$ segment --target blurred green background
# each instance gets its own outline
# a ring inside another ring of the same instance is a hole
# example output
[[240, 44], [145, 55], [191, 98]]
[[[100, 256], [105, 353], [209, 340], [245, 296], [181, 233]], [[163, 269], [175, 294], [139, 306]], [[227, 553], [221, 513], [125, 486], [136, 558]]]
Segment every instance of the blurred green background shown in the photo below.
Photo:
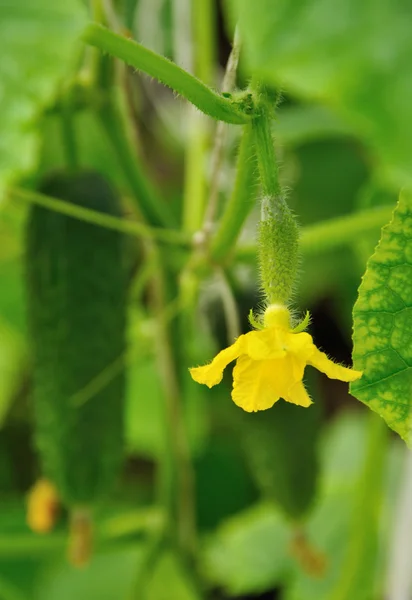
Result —
[[[171, 347], [178, 359], [181, 397], [195, 479], [194, 497], [197, 529], [197, 549], [191, 561], [181, 552], [172, 536], [164, 537], [165, 515], [158, 496], [159, 474], [163, 469], [167, 429], [175, 425], [164, 422], [165, 391], [159, 366], [155, 311], [148, 287], [154, 267], [146, 260], [138, 238], [128, 238], [133, 275], [130, 287], [129, 326], [130, 359], [126, 364], [125, 462], [114, 492], [97, 510], [95, 551], [89, 566], [77, 570], [66, 562], [67, 513], [62, 509], [53, 531], [43, 535], [32, 534], [25, 521], [27, 493], [42, 472], [33, 444], [31, 355], [27, 340], [23, 263], [26, 205], [6, 198], [0, 206], [0, 600], [130, 599], [171, 600], [281, 599], [286, 600], [383, 599], [404, 451], [402, 442], [388, 433], [377, 417], [348, 394], [347, 385], [310, 371], [306, 380], [316, 404], [309, 411], [278, 405], [263, 415], [244, 415], [230, 400], [230, 372], [221, 385], [210, 390], [192, 383], [186, 368], [211, 359], [215, 351], [228, 345], [228, 330], [221, 280], [211, 272], [201, 273], [199, 293], [190, 311], [172, 303], [185, 260], [176, 250], [170, 253], [167, 275], [171, 290], [170, 323], [184, 333], [184, 352], [176, 335]], [[292, 86], [284, 93], [273, 128], [282, 182], [302, 229], [315, 223], [382, 204], [395, 205], [398, 190], [380, 173], [374, 153], [350, 121], [320, 102], [309, 100]], [[130, 69], [120, 69], [113, 92], [119, 100], [126, 129], [147, 176], [179, 221], [188, 183], [188, 164], [196, 146], [192, 136], [203, 139], [204, 181], [198, 189], [208, 190], [216, 122], [206, 118], [200, 126], [187, 103], [154, 81]], [[231, 46], [232, 22], [221, 3], [203, 0], [121, 0], [96, 5], [114, 30], [125, 32], [148, 47], [196, 72], [196, 57], [203, 52], [198, 31], [210, 32], [210, 83], [219, 88]], [[303, 253], [296, 303], [299, 310], [312, 312], [311, 332], [317, 345], [336, 360], [350, 365], [352, 309], [366, 260], [379, 240], [379, 229], [347, 246]], [[36, 107], [36, 133], [28, 149], [23, 135], [5, 137], [16, 156], [27, 153], [30, 169], [15, 169], [21, 186], [35, 190], [45, 174], [66, 166], [65, 138], [61, 134], [60, 91]], [[94, 105], [79, 101], [72, 114], [80, 165], [99, 171], [120, 191], [126, 215], [134, 215], [133, 190]], [[249, 250], [229, 261], [225, 271], [236, 303], [243, 333], [249, 330], [247, 315], [260, 301], [255, 257]], [[51, 3], [44, 1], [20, 30], [15, 26], [21, 15], [0, 4], [0, 16], [4, 10], [9, 56], [20, 62], [24, 37], [47, 23]], [[240, 128], [227, 127], [225, 153], [220, 176], [219, 211], [223, 209], [231, 189]], [[90, 48], [60, 78], [59, 91], [75, 77], [88, 85], [86, 65], [96, 56]], [[250, 213], [238, 245], [249, 249], [254, 243], [259, 206]], [[48, 49], [45, 39], [33, 43], [33, 77]], [[241, 57], [237, 86], [248, 85], [248, 61]], [[25, 98], [16, 93], [12, 104], [17, 115], [25, 112]], [[12, 89], [6, 75], [10, 61], [2, 72], [4, 89]], [[211, 15], [211, 24], [199, 22], [199, 15]], [[21, 12], [29, 9], [30, 2], [18, 2]], [[198, 24], [189, 16], [198, 13]]]

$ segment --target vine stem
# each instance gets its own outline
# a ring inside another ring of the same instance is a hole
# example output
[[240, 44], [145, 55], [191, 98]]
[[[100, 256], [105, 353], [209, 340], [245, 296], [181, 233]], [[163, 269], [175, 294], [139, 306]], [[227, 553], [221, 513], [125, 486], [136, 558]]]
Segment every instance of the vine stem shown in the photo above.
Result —
[[[204, 218], [202, 230], [207, 235], [211, 232], [216, 214], [218, 205], [218, 201], [220, 182], [220, 177], [223, 159], [227, 128], [225, 122], [219, 121], [216, 127], [215, 139], [215, 143], [213, 148], [211, 162], [212, 166], [211, 171], [211, 178], [209, 196]], [[222, 84], [222, 92], [225, 93], [231, 92], [235, 85], [240, 52], [240, 37], [238, 29], [236, 27], [232, 49], [228, 59]]]
[[152, 228], [142, 223], [112, 216], [90, 209], [72, 204], [68, 202], [29, 190], [17, 188], [8, 189], [8, 197], [18, 200], [38, 205], [50, 210], [99, 226], [118, 231], [127, 234], [143, 238], [180, 246], [190, 246], [190, 236], [181, 231], [156, 228]]
[[[210, 124], [204, 115], [198, 112], [193, 105], [189, 105], [186, 117], [188, 122], [185, 158], [184, 190], [183, 197], [183, 230], [193, 233], [200, 228], [204, 214], [207, 190], [206, 173], [206, 157], [210, 142]], [[215, 62], [214, 52], [215, 24], [213, 4], [211, 0], [197, 0], [191, 4], [192, 23], [191, 52], [192, 62], [195, 74], [205, 83], [209, 85], [213, 83]]]
[[265, 99], [261, 105], [262, 114], [253, 120], [253, 127], [255, 135], [256, 151], [258, 159], [260, 178], [264, 195], [273, 198], [280, 196], [281, 190], [279, 182], [279, 176], [271, 129], [271, 120], [269, 111], [265, 105]]
[[167, 511], [173, 517], [173, 499], [170, 493], [176, 487], [177, 511], [177, 534], [179, 545], [189, 556], [193, 556], [196, 544], [194, 481], [194, 474], [191, 462], [190, 450], [185, 428], [181, 403], [181, 393], [176, 361], [172, 349], [170, 328], [165, 314], [166, 302], [166, 283], [160, 253], [152, 244], [151, 251], [155, 257], [158, 267], [153, 279], [153, 293], [157, 316], [159, 365], [162, 372], [166, 405], [166, 434], [169, 445], [168, 451], [165, 455], [162, 467], [164, 472], [163, 493], [169, 506]]
[[232, 193], [221, 218], [215, 236], [212, 238], [210, 248], [210, 255], [213, 261], [219, 262], [223, 260], [233, 248], [238, 237], [243, 224], [254, 204], [257, 181], [257, 169], [254, 139], [254, 132], [251, 124], [244, 126], [238, 154], [235, 180]]
[[151, 183], [145, 175], [141, 163], [126, 129], [124, 121], [114, 98], [109, 93], [109, 96], [100, 108], [99, 113], [101, 124], [114, 148], [124, 172], [137, 205], [145, 220], [149, 223], [158, 226], [169, 226], [174, 223], [174, 218], [169, 208], [160, 198]]
[[241, 330], [239, 313], [234, 294], [227, 277], [223, 269], [217, 267], [216, 271], [219, 279], [219, 289], [226, 321], [228, 344], [232, 344], [234, 339], [238, 338], [241, 333]]
[[83, 41], [117, 58], [157, 79], [188, 100], [204, 113], [216, 119], [235, 124], [242, 124], [251, 121], [251, 116], [244, 113], [230, 100], [222, 96], [198, 79], [166, 58], [153, 52], [136, 42], [119, 35], [96, 23], [90, 23], [84, 32], [82, 37]]

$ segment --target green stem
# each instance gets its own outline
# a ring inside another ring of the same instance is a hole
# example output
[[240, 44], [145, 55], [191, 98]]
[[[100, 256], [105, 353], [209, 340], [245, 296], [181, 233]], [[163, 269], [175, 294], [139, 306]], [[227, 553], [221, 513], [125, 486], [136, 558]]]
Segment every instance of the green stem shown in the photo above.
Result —
[[313, 254], [321, 252], [356, 241], [361, 236], [372, 233], [389, 221], [392, 215], [393, 207], [388, 205], [383, 207], [374, 208], [322, 222], [303, 228], [301, 236], [301, 241], [302, 249]]
[[206, 197], [205, 164], [205, 156], [208, 143], [208, 135], [206, 119], [202, 114], [195, 110], [193, 106], [189, 106], [187, 142], [185, 152], [185, 171], [183, 201], [183, 230], [187, 232], [194, 233], [200, 228], [204, 212]]
[[135, 42], [119, 35], [95, 23], [91, 23], [86, 29], [83, 35], [83, 41], [117, 58], [157, 79], [191, 102], [203, 112], [218, 120], [222, 120], [229, 123], [240, 124], [247, 122], [252, 118], [230, 100], [221, 96], [195, 77], [164, 57], [157, 54]]
[[[157, 271], [153, 280], [154, 297], [157, 313], [157, 333], [159, 364], [162, 374], [162, 381], [164, 385], [166, 421], [166, 437], [169, 447], [164, 455], [162, 468], [167, 479], [165, 485], [172, 485], [175, 490], [176, 508], [177, 519], [173, 519], [174, 514], [173, 506], [169, 508], [169, 517], [173, 518], [171, 525], [176, 525], [178, 543], [181, 549], [189, 556], [193, 556], [196, 544], [194, 481], [194, 473], [191, 461], [190, 450], [186, 432], [181, 401], [182, 397], [180, 388], [177, 363], [172, 344], [172, 336], [170, 326], [166, 316], [165, 309], [167, 305], [167, 286], [161, 256], [157, 249], [152, 247], [152, 251], [157, 262]], [[166, 498], [170, 503], [170, 495], [167, 490], [162, 490]]]
[[168, 226], [173, 225], [175, 220], [171, 212], [166, 204], [162, 202], [157, 193], [144, 173], [144, 169], [136, 152], [127, 131], [120, 111], [114, 99], [109, 97], [107, 101], [103, 103], [99, 111], [100, 120], [104, 129], [116, 152], [132, 192], [144, 219], [149, 223], [156, 226]]
[[[221, 173], [223, 162], [227, 131], [227, 125], [221, 121], [217, 123], [214, 138], [214, 144], [211, 156], [211, 171], [209, 193], [202, 230], [208, 237], [212, 231], [218, 206]], [[222, 84], [222, 92], [230, 94], [235, 86], [237, 70], [240, 52], [240, 38], [237, 28], [234, 37], [232, 49], [228, 59]]]
[[209, 85], [213, 85], [214, 77], [214, 70], [216, 62], [215, 50], [216, 46], [215, 33], [216, 28], [215, 17], [215, 2], [212, 0], [193, 0], [192, 4], [193, 20], [193, 41], [195, 64], [194, 71], [196, 75], [200, 80]]
[[261, 183], [264, 195], [273, 198], [280, 196], [281, 192], [279, 181], [278, 170], [271, 129], [271, 118], [269, 112], [266, 106], [262, 105], [262, 114], [258, 117], [254, 119], [253, 123], [260, 176]]
[[118, 218], [55, 198], [48, 196], [29, 190], [14, 188], [8, 192], [9, 197], [26, 202], [35, 204], [71, 217], [103, 227], [138, 237], [181, 246], [189, 246], [190, 240], [188, 236], [180, 231], [151, 228], [142, 223], [129, 221], [125, 219]]
[[[185, 168], [183, 210], [183, 230], [194, 233], [200, 229], [202, 223], [206, 201], [206, 156], [210, 140], [210, 130], [208, 120], [191, 105], [187, 116], [189, 121], [185, 157]], [[213, 19], [214, 13], [211, 0], [194, 0], [191, 5], [192, 11], [192, 53], [194, 57], [194, 73], [205, 83], [210, 85], [213, 81], [214, 69], [215, 65], [214, 58], [214, 45], [215, 29]]]
[[237, 162], [235, 183], [231, 196], [220, 221], [219, 226], [213, 239], [210, 250], [210, 255], [213, 260], [217, 262], [222, 261], [233, 248], [238, 237], [243, 224], [254, 204], [257, 179], [257, 170], [253, 128], [251, 124], [245, 125], [240, 145]]
[[[307, 226], [301, 229], [300, 242], [301, 249], [305, 254], [312, 255], [319, 254], [337, 248], [346, 246], [356, 242], [361, 236], [368, 235], [375, 232], [390, 220], [393, 210], [393, 206], [382, 206], [382, 207], [365, 210], [350, 215], [328, 220], [312, 225]], [[252, 245], [239, 248], [236, 255], [239, 260], [252, 260], [256, 258], [256, 245]]]

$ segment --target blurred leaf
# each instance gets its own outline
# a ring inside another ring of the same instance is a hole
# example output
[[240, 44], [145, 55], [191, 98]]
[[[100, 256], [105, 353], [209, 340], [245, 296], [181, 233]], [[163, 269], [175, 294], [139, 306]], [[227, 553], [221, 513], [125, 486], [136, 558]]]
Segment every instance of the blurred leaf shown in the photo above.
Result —
[[33, 168], [36, 160], [38, 142], [35, 125], [36, 118], [44, 107], [53, 100], [58, 82], [67, 71], [73, 58], [74, 45], [85, 23], [85, 12], [81, 0], [69, 0], [57, 3], [53, 0], [15, 0], [11, 2], [1, 0], [0, 5], [0, 38], [2, 42], [2, 55], [0, 70], [0, 95], [2, 109], [0, 115], [0, 194], [6, 185]]
[[[119, 160], [100, 125], [99, 121], [95, 113], [90, 110], [77, 111], [74, 116], [73, 123], [79, 160], [84, 168], [90, 168], [106, 175], [116, 187], [125, 188], [125, 180]], [[61, 129], [60, 115], [50, 115], [42, 121], [41, 126], [42, 143], [40, 167], [36, 177], [40, 178], [52, 170], [65, 169], [67, 161]]]
[[412, 444], [411, 433], [412, 419], [411, 415], [412, 399], [412, 308], [411, 304], [412, 292], [412, 194], [405, 191], [401, 194], [391, 222], [382, 231], [381, 240], [374, 254], [368, 262], [367, 269], [359, 289], [359, 296], [354, 308], [354, 367], [364, 372], [363, 377], [357, 382], [351, 385], [351, 393], [384, 418], [387, 424], [398, 433], [408, 444]]
[[0, 588], [1, 600], [28, 600], [28, 596], [21, 591], [19, 587], [15, 586], [6, 579], [4, 579], [0, 574]]
[[163, 421], [163, 398], [161, 384], [153, 357], [147, 357], [136, 361], [128, 370], [128, 386], [126, 416], [126, 440], [129, 451], [151, 458], [157, 457], [161, 454], [163, 447], [164, 426]]
[[19, 335], [22, 336], [25, 332], [25, 309], [23, 283], [23, 266], [20, 259], [15, 259], [5, 262], [0, 262], [0, 286], [1, 290], [0, 299], [0, 319]]
[[202, 559], [202, 570], [211, 583], [223, 587], [229, 594], [256, 593], [268, 590], [283, 582], [291, 582], [286, 595], [287, 600], [326, 600], [338, 577], [348, 542], [349, 530], [354, 504], [354, 490], [360, 474], [365, 454], [365, 416], [359, 413], [342, 414], [328, 427], [321, 446], [322, 454], [322, 474], [318, 496], [318, 502], [306, 524], [304, 530], [309, 546], [326, 558], [326, 570], [323, 577], [314, 577], [313, 573], [307, 573], [292, 556], [291, 545], [293, 531], [275, 506], [267, 504], [258, 505], [226, 521], [215, 533], [207, 538], [203, 546]]
[[209, 581], [213, 584], [224, 588], [229, 595], [236, 595], [264, 591], [274, 587], [284, 580], [292, 565], [292, 559], [287, 553], [291, 537], [290, 529], [277, 509], [272, 504], [260, 504], [226, 521], [217, 531], [214, 535], [209, 537], [203, 547], [202, 562], [202, 570]]
[[302, 569], [296, 569], [294, 581], [285, 595], [285, 600], [329, 600], [341, 572], [342, 566], [349, 540], [350, 528], [354, 505], [354, 491], [361, 472], [362, 465], [365, 458], [366, 442], [366, 417], [359, 413], [348, 413], [341, 416], [332, 423], [327, 430], [322, 448], [323, 470], [323, 480], [320, 486], [318, 503], [306, 526], [306, 536], [316, 550], [324, 554], [326, 561], [326, 568], [323, 576], [316, 577]]
[[332, 0], [301, 0], [292, 3], [287, 0], [259, 0], [253, 3], [246, 0], [230, 0], [234, 21], [238, 16], [240, 28], [245, 44], [245, 53], [253, 73], [288, 90], [304, 97], [320, 100], [331, 107], [363, 137], [387, 169], [387, 174], [396, 185], [411, 182], [412, 178], [412, 82], [410, 76], [410, 59], [412, 47], [409, 25], [412, 15], [412, 7], [409, 3], [386, 0], [365, 3], [349, 0], [337, 3]]
[[22, 258], [23, 254], [23, 237], [27, 211], [27, 206], [8, 200], [3, 204], [0, 213], [0, 287], [1, 291], [0, 298], [0, 319], [19, 333], [25, 333], [25, 310], [24, 306]]
[[[356, 202], [356, 209], [361, 210], [386, 205], [391, 205], [395, 206], [397, 201], [397, 194], [393, 191], [383, 187], [381, 183], [376, 177], [372, 177], [360, 190]], [[377, 231], [376, 234], [363, 235], [362, 238], [357, 240], [354, 249], [359, 259], [359, 263], [364, 267], [368, 259], [372, 254], [379, 240], [379, 234]]]
[[145, 557], [145, 545], [135, 545], [118, 549], [95, 555], [89, 565], [81, 569], [75, 568], [66, 563], [51, 566], [38, 581], [34, 596], [35, 600], [73, 600], [73, 598], [92, 600], [130, 600], [136, 575]]
[[[226, 433], [211, 437], [208, 445], [195, 462], [196, 476], [196, 489], [198, 524], [200, 529], [210, 529], [221, 523], [222, 520], [246, 508], [256, 499], [257, 495], [241, 455], [241, 449], [236, 436], [230, 436]], [[219, 395], [216, 400], [223, 402], [231, 402], [230, 398]], [[237, 412], [238, 407], [233, 406]], [[230, 391], [225, 391], [228, 396]]]
[[[165, 436], [165, 403], [163, 385], [154, 356], [149, 356], [133, 362], [128, 371], [128, 389], [126, 407], [126, 438], [128, 447], [131, 452], [149, 458], [158, 458], [164, 450]], [[199, 386], [193, 390], [189, 382], [188, 386], [184, 386], [182, 400], [189, 439], [193, 453], [198, 453], [204, 444], [207, 428], [206, 408], [203, 390], [198, 390]]]
[[25, 346], [23, 340], [4, 324], [0, 315], [0, 429], [2, 426], [13, 397], [13, 393], [17, 390], [23, 368], [26, 364]]
[[[360, 190], [368, 179], [367, 165], [356, 144], [349, 140], [335, 138], [309, 142], [293, 149], [292, 159], [296, 161], [296, 175], [292, 181], [292, 190], [290, 194], [290, 202], [300, 221], [304, 225], [350, 213], [354, 206]], [[307, 308], [325, 297], [334, 297], [337, 303], [345, 304], [340, 312], [340, 320], [347, 313], [351, 325], [351, 314], [359, 281], [363, 269], [355, 260], [355, 256], [348, 247], [329, 251], [320, 256], [303, 257], [298, 297], [302, 307]], [[286, 178], [285, 185], [290, 182]]]
[[333, 138], [348, 137], [354, 136], [356, 132], [351, 130], [349, 126], [326, 107], [313, 104], [303, 104], [295, 106], [280, 107], [273, 131], [276, 140], [278, 137], [282, 144], [286, 144], [296, 146], [310, 142]]
[[180, 561], [176, 555], [170, 552], [166, 552], [158, 559], [150, 578], [145, 596], [145, 600], [200, 600], [200, 597], [188, 575]]

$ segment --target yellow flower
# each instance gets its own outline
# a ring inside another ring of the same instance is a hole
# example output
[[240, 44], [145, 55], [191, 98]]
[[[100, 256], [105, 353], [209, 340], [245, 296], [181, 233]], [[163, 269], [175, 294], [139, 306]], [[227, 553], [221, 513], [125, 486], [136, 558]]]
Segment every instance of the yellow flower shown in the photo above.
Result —
[[57, 519], [60, 501], [56, 489], [52, 483], [45, 479], [40, 479], [33, 486], [29, 493], [27, 509], [27, 523], [33, 532], [42, 533], [46, 533], [52, 529]]
[[306, 365], [314, 366], [330, 378], [350, 382], [362, 377], [362, 373], [339, 365], [332, 361], [314, 345], [312, 337], [306, 332], [294, 332], [291, 328], [289, 311], [285, 306], [271, 305], [266, 309], [264, 316], [264, 329], [257, 331], [252, 331], [237, 338], [234, 344], [222, 351], [207, 365], [190, 369], [191, 376], [197, 382], [212, 387], [222, 380], [224, 367], [237, 358], [233, 373], [233, 382], [232, 398], [235, 403], [246, 411], [251, 412], [268, 409], [281, 398], [287, 401], [307, 408], [312, 402], [305, 388], [302, 380]]

